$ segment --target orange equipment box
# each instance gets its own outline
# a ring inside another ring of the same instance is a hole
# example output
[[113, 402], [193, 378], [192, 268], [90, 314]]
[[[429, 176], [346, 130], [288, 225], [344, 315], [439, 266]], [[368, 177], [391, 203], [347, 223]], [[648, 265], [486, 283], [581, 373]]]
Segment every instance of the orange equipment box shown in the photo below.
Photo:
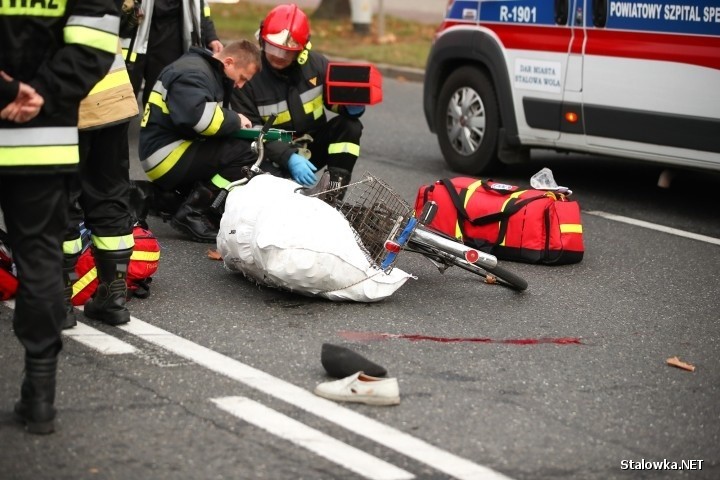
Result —
[[331, 104], [358, 105], [372, 105], [382, 101], [382, 77], [379, 71], [371, 64], [342, 63], [330, 62], [326, 80], [326, 94], [327, 102]]

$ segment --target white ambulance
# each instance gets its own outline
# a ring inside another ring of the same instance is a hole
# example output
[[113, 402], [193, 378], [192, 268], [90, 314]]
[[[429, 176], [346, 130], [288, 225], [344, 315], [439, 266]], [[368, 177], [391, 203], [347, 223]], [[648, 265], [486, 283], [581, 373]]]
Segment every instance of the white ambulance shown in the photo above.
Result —
[[486, 172], [499, 162], [511, 163], [528, 158], [530, 147], [611, 155], [691, 168], [720, 171], [720, 0], [508, 0], [450, 1], [428, 58], [424, 88], [424, 111], [431, 131], [436, 132], [442, 152], [451, 169], [472, 175]]

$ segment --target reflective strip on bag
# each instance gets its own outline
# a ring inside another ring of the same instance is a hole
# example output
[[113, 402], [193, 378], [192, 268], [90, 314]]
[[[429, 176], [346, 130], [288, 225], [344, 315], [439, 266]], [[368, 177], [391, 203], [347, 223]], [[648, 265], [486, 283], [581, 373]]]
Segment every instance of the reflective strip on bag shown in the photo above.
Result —
[[76, 281], [73, 285], [73, 289], [72, 296], [73, 298], [86, 288], [89, 284], [97, 278], [97, 271], [96, 267], [92, 267], [89, 271]]
[[581, 224], [560, 224], [560, 232], [563, 233], [574, 233], [581, 234], [583, 233], [583, 229]]
[[151, 262], [155, 261], [159, 261], [160, 257], [160, 252], [150, 251], [136, 251], [133, 251], [130, 260]]

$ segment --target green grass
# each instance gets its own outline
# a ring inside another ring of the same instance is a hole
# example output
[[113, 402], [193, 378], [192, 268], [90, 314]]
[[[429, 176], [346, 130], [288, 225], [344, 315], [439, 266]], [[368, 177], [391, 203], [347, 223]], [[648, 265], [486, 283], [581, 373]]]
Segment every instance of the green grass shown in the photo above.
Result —
[[[350, 18], [335, 20], [317, 20], [312, 18], [312, 12], [306, 12], [310, 15], [311, 31], [311, 38], [313, 49], [333, 57], [339, 57], [376, 63], [383, 63], [420, 68], [424, 68], [435, 30], [435, 26], [406, 21], [395, 17], [386, 16], [385, 20], [384, 39], [377, 39], [377, 18], [373, 18], [370, 35], [364, 36], [353, 32]], [[244, 38], [253, 39], [261, 21], [272, 6], [240, 2], [235, 4], [212, 4], [212, 16], [218, 34], [224, 43]]]

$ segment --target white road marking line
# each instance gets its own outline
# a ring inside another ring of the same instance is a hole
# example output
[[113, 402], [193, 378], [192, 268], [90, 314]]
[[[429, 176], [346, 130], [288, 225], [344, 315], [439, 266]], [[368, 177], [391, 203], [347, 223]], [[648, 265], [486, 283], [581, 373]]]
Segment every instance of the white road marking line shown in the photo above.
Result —
[[720, 239], [695, 233], [687, 232], [682, 230], [628, 217], [613, 214], [601, 211], [583, 211], [583, 213], [601, 217], [612, 220], [637, 226], [670, 234], [700, 241], [716, 245], [720, 245]]
[[[133, 353], [137, 351], [135, 347], [113, 336], [100, 331], [83, 323], [78, 322], [76, 326], [70, 329], [62, 330], [63, 335], [72, 339], [104, 354], [112, 355]], [[1, 302], [13, 310], [15, 307], [15, 303], [13, 299]]]
[[410, 435], [325, 399], [318, 397], [306, 390], [269, 374], [135, 318], [131, 316], [131, 320], [128, 324], [117, 326], [121, 329], [205, 367], [286, 402], [349, 430], [353, 433], [361, 435], [444, 473], [462, 480], [505, 480], [509, 478], [487, 467], [477, 464], [436, 447]]
[[407, 480], [415, 478], [413, 474], [349, 445], [250, 399], [238, 396], [211, 399], [218, 407], [241, 419], [273, 434], [305, 448], [345, 468], [371, 480]]

